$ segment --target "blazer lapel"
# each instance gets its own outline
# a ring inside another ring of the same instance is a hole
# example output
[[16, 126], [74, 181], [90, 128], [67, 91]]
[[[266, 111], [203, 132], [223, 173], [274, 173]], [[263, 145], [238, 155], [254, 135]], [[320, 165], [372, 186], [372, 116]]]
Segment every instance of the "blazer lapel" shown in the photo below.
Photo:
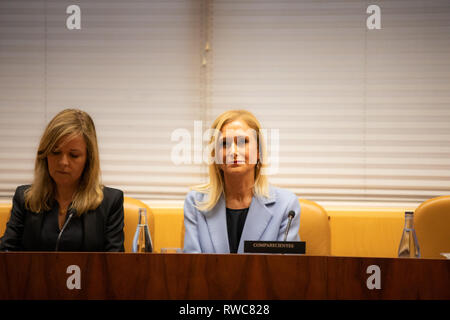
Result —
[[212, 210], [207, 212], [203, 212], [204, 216], [205, 216], [211, 240], [215, 253], [228, 253], [230, 252], [228, 240], [227, 224], [226, 217], [226, 207], [225, 202], [223, 194], [216, 205]]
[[272, 218], [272, 214], [266, 206], [268, 204], [275, 202], [275, 197], [271, 194], [269, 198], [266, 198], [254, 196], [252, 200], [244, 226], [239, 244], [238, 253], [243, 253], [244, 245], [244, 240], [260, 240], [261, 236]]

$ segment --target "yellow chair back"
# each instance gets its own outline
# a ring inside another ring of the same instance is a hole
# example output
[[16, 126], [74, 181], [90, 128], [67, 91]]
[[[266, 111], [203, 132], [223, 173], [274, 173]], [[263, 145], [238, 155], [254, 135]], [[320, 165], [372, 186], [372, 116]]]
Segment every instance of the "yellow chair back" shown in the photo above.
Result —
[[0, 237], [2, 237], [6, 229], [6, 225], [9, 220], [11, 211], [12, 205], [11, 203], [0, 203]]
[[421, 252], [421, 257], [426, 258], [443, 258], [442, 253], [450, 253], [450, 196], [441, 196], [424, 201], [415, 211], [414, 216], [414, 223], [418, 241]]
[[301, 241], [306, 241], [306, 254], [317, 255], [330, 255], [331, 251], [331, 236], [330, 225], [328, 219], [328, 215], [325, 209], [315, 202], [313, 201], [303, 199], [299, 199], [301, 208], [300, 215], [300, 226], [299, 233]]

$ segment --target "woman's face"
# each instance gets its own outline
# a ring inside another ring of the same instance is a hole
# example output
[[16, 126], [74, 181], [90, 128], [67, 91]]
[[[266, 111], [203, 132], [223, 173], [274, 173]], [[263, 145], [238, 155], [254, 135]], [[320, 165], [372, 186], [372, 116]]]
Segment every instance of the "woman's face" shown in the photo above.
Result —
[[47, 158], [49, 174], [53, 179], [58, 187], [76, 187], [79, 182], [85, 166], [87, 157], [87, 149], [85, 141], [81, 135], [77, 135], [69, 140], [66, 136], [58, 140], [53, 150], [48, 154]]
[[219, 167], [223, 170], [224, 174], [243, 174], [254, 171], [256, 164], [259, 159], [257, 141], [257, 134], [255, 130], [249, 127], [245, 121], [241, 120], [236, 120], [223, 126], [221, 132], [221, 137], [219, 140], [219, 144], [216, 150], [219, 152], [218, 158], [223, 160]]

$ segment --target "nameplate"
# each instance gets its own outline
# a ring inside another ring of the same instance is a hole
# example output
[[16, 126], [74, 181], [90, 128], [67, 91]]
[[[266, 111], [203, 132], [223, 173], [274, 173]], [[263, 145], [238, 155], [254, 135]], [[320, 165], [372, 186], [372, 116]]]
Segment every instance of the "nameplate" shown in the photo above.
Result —
[[287, 254], [305, 254], [306, 243], [303, 241], [244, 241], [244, 253], [264, 253]]

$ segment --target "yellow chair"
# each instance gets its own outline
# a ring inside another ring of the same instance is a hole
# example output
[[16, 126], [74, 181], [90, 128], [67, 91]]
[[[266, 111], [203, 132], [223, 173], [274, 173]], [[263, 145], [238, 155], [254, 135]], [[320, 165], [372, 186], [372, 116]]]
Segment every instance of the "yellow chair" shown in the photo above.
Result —
[[11, 211], [12, 205], [11, 203], [0, 203], [0, 237], [2, 237], [6, 229], [6, 225], [9, 220], [10, 215]]
[[154, 234], [155, 230], [154, 215], [151, 209], [143, 202], [139, 200], [132, 198], [128, 197], [124, 197], [124, 235], [125, 237], [124, 242], [125, 252], [132, 252], [132, 244], [134, 235], [137, 227], [139, 214], [139, 208], [145, 208], [147, 211], [147, 222], [149, 227], [150, 235], [152, 240], [153, 248], [155, 248], [155, 239]]
[[299, 199], [301, 208], [300, 217], [300, 226], [299, 233], [301, 241], [306, 241], [306, 254], [317, 255], [330, 255], [331, 249], [331, 234], [327, 211], [315, 202], [303, 199]]
[[160, 252], [162, 248], [178, 248], [182, 249], [184, 242], [184, 222], [183, 207], [163, 207], [161, 208], [154, 208], [155, 226], [155, 232], [154, 236], [156, 244], [154, 246], [154, 252]]
[[450, 253], [450, 196], [441, 196], [424, 201], [415, 211], [414, 216], [414, 223], [418, 241], [421, 252], [421, 257], [426, 258], [444, 258], [440, 253]]

